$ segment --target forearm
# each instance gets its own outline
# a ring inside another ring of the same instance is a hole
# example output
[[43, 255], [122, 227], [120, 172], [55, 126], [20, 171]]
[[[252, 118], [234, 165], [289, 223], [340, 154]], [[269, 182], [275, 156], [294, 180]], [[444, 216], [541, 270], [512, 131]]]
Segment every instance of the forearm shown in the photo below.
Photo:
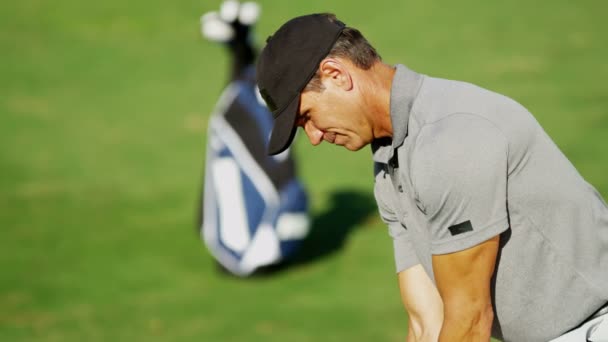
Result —
[[408, 323], [408, 333], [407, 337], [406, 342], [434, 342], [438, 341], [440, 327], [428, 327], [418, 324], [410, 319]]
[[413, 324], [411, 320], [408, 320], [408, 331], [407, 335], [406, 342], [417, 342], [419, 341], [414, 330]]
[[408, 314], [408, 333], [407, 342], [437, 342], [443, 319], [443, 305], [437, 289], [420, 264], [398, 273], [402, 302]]

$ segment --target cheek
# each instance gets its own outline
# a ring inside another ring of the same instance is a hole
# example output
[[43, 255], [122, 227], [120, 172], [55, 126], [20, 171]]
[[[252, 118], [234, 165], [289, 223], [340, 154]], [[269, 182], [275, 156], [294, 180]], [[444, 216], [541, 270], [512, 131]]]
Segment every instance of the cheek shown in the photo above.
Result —
[[327, 94], [328, 96], [316, 102], [316, 107], [312, 118], [317, 126], [322, 129], [339, 128], [344, 128], [350, 125], [353, 118], [352, 114], [354, 109], [353, 104], [341, 97], [337, 96], [334, 94]]

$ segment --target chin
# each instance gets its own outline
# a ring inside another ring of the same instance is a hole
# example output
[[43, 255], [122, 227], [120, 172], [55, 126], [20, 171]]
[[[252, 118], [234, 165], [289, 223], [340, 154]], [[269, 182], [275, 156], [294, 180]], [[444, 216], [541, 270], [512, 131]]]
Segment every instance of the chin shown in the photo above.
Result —
[[350, 136], [337, 136], [337, 139], [341, 139], [338, 141], [334, 140], [334, 144], [338, 146], [341, 146], [350, 151], [357, 151], [363, 148], [369, 144], [369, 142], [362, 138], [357, 136], [354, 137]]
[[357, 151], [363, 148], [366, 144], [347, 144], [343, 147], [350, 151]]

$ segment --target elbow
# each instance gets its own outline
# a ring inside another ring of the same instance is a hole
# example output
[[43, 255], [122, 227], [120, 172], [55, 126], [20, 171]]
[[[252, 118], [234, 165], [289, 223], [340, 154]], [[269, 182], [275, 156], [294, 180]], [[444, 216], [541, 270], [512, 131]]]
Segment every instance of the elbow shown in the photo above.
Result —
[[[489, 340], [491, 336], [491, 331], [494, 318], [494, 312], [491, 303], [479, 306], [473, 305], [466, 307], [446, 309], [444, 313], [444, 322], [442, 330], [453, 331], [460, 331], [458, 335], [470, 337], [475, 340]], [[450, 329], [456, 326], [459, 326], [455, 329]]]
[[479, 327], [479, 335], [487, 335], [488, 339], [491, 335], [491, 331], [494, 318], [494, 312], [491, 304], [480, 309], [474, 316], [473, 326]]

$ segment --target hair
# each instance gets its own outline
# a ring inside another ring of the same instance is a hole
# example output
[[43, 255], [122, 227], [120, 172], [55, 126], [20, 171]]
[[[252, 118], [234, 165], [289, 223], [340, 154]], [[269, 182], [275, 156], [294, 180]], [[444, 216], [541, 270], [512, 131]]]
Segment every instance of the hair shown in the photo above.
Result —
[[[348, 59], [361, 69], [367, 70], [371, 68], [376, 62], [381, 61], [381, 57], [374, 48], [365, 38], [359, 30], [351, 27], [345, 27], [341, 33], [328, 54], [325, 58], [332, 57], [339, 57]], [[320, 71], [318, 69], [310, 81], [305, 87], [303, 91], [313, 91], [320, 92], [325, 89], [321, 81]], [[322, 14], [333, 22], [339, 22], [336, 16], [330, 13]]]

